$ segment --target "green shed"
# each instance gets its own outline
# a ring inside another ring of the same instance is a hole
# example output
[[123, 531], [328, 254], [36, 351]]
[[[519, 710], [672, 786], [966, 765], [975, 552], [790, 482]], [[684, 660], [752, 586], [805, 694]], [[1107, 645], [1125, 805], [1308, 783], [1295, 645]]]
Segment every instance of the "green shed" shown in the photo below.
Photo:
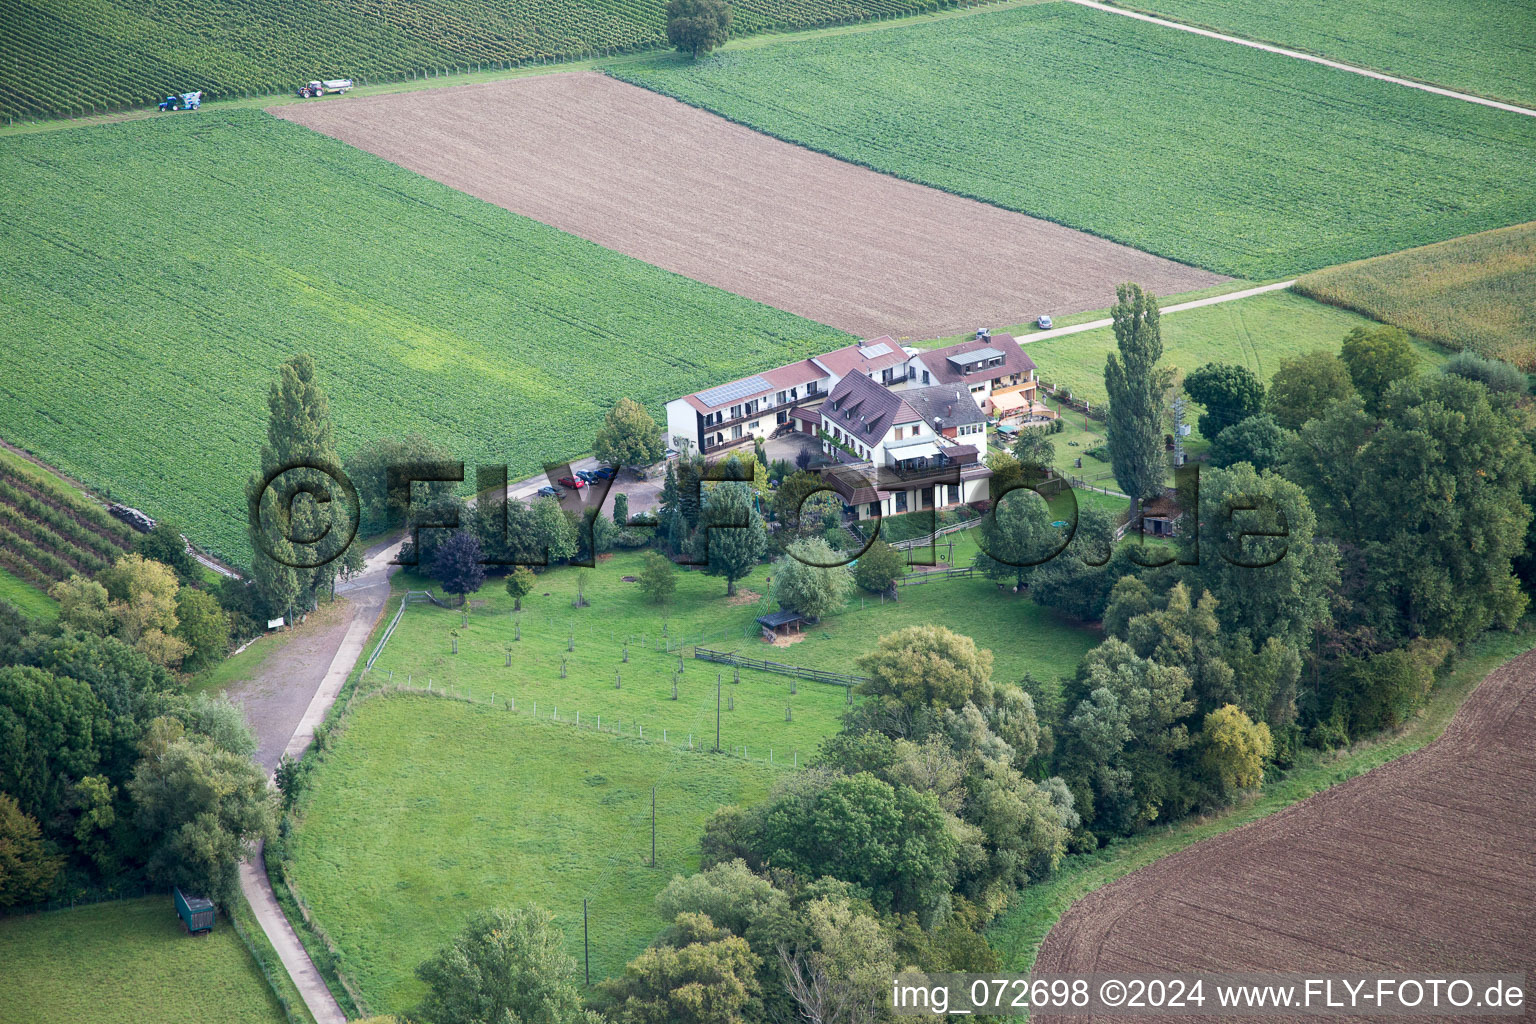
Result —
[[212, 901], [202, 897], [184, 895], [179, 887], [174, 889], [174, 899], [177, 912], [189, 934], [197, 934], [211, 932], [214, 924], [216, 912]]

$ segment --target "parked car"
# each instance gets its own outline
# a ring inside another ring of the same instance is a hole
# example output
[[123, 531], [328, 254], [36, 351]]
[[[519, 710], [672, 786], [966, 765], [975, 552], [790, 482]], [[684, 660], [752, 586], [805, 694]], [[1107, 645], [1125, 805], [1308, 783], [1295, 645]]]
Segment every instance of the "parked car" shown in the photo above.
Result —
[[608, 466], [600, 466], [599, 468], [589, 471], [586, 478], [590, 481], [608, 480], [614, 477], [617, 471], [614, 467]]
[[680, 453], [676, 448], [667, 447], [664, 454], [664, 459], [669, 461], [678, 458]]
[[593, 470], [582, 469], [575, 472], [576, 477], [585, 482], [590, 483], [597, 479]]
[[579, 490], [587, 486], [586, 482], [579, 477], [575, 476], [567, 476], [560, 478], [557, 482], [562, 486], [574, 490]]
[[559, 492], [555, 487], [546, 485], [538, 489], [537, 496], [544, 497], [551, 497], [558, 496]]
[[1039, 329], [1046, 330], [1051, 329], [1052, 325], [1052, 318], [1048, 315], [1042, 314], [1037, 319], [1036, 324]]

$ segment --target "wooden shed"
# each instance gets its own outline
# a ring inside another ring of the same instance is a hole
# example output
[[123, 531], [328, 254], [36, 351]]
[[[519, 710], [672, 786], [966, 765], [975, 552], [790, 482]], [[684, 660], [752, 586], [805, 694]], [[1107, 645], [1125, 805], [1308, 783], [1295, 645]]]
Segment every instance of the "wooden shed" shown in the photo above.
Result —
[[770, 642], [778, 635], [788, 632], [792, 626], [797, 633], [806, 619], [798, 612], [782, 610], [759, 617], [755, 619], [762, 629], [763, 639]]
[[202, 897], [184, 895], [178, 887], [173, 890], [176, 910], [189, 934], [210, 933], [214, 925], [216, 911], [212, 901]]

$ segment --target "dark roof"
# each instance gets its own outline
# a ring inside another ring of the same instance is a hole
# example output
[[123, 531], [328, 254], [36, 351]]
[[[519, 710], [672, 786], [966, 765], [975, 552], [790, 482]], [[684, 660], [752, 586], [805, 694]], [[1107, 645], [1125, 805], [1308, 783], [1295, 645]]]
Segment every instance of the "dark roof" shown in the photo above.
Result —
[[790, 417], [796, 419], [819, 424], [821, 417], [820, 404], [813, 406], [794, 406], [790, 411]]
[[877, 445], [894, 424], [915, 422], [922, 417], [904, 399], [912, 392], [893, 392], [863, 375], [855, 373], [842, 377], [820, 409], [825, 418], [867, 445]]
[[971, 394], [959, 384], [943, 386], [933, 386], [907, 390], [900, 393], [904, 401], [937, 431], [959, 425], [985, 423], [985, 416]]
[[758, 617], [756, 621], [765, 628], [773, 629], [803, 621], [804, 616], [797, 612], [786, 610], [783, 610]]
[[[962, 383], [971, 384], [1015, 373], [1026, 374], [1036, 366], [1011, 334], [1002, 333], [923, 353], [920, 357], [923, 364], [930, 372], [931, 379], [940, 384]], [[984, 359], [999, 353], [1004, 357], [1001, 365], [981, 368], [968, 373], [960, 371], [968, 356], [977, 359]]]

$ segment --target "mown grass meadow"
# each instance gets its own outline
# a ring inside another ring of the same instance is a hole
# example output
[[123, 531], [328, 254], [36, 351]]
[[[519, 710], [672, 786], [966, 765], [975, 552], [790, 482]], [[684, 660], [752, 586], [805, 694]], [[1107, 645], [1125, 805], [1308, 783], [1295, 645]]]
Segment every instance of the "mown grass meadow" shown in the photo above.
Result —
[[286, 1019], [272, 991], [226, 917], [221, 916], [211, 934], [201, 937], [188, 937], [167, 894], [38, 914], [0, 918], [0, 1021], [4, 1024], [143, 1024], [147, 1021], [197, 1020], [230, 1024], [284, 1024]]
[[1526, 170], [1536, 149], [1536, 120], [1065, 3], [1046, 3], [927, 24], [730, 51], [697, 63], [666, 57], [614, 66], [610, 73], [777, 136], [878, 170], [1099, 234], [1164, 256], [1232, 275], [1265, 280], [1531, 219], [1536, 215], [1536, 183]]
[[[622, 971], [663, 926], [652, 901], [673, 875], [697, 869], [697, 842], [707, 815], [720, 805], [759, 801], [783, 768], [545, 721], [484, 703], [402, 694], [364, 698], [353, 707], [341, 735], [321, 759], [290, 847], [293, 879], [315, 916], [341, 951], [341, 964], [375, 1012], [408, 1010], [425, 992], [412, 971], [484, 907], [533, 902], [554, 913], [579, 964], [582, 956], [582, 900], [588, 899], [593, 980]], [[650, 793], [657, 789], [657, 867], [650, 867]]]
[[[1364, 317], [1284, 290], [1166, 315], [1160, 320], [1164, 351], [1162, 365], [1175, 368], [1183, 375], [1213, 360], [1246, 365], [1267, 384], [1280, 360], [1319, 349], [1338, 351], [1346, 334], [1353, 328], [1373, 323]], [[1037, 364], [1040, 379], [1096, 404], [1106, 401], [1104, 370], [1106, 357], [1117, 346], [1111, 329], [1106, 327], [1028, 344], [1025, 350]], [[1415, 347], [1426, 363], [1439, 364], [1446, 355], [1432, 346], [1419, 344]], [[1192, 443], [1200, 440], [1196, 423], [1201, 407], [1191, 402], [1186, 418], [1192, 429]], [[1069, 423], [1081, 426], [1083, 419], [1079, 413], [1067, 413]], [[1092, 433], [1102, 434], [1102, 424], [1095, 424]]]
[[[370, 676], [371, 683], [431, 684], [483, 698], [494, 692], [531, 712], [535, 699], [544, 718], [556, 707], [562, 720], [581, 712], [584, 726], [601, 714], [606, 729], [621, 721], [626, 736], [643, 726], [646, 739], [666, 737], [675, 744], [714, 735], [716, 664], [693, 658], [691, 644], [822, 670], [856, 673], [855, 659], [874, 648], [879, 637], [908, 625], [936, 623], [971, 637], [994, 653], [994, 678], [1019, 683], [1027, 674], [1037, 681], [1037, 698], [1049, 699], [1095, 641], [1094, 635], [984, 578], [961, 578], [901, 588], [900, 601], [887, 602], [856, 589], [846, 609], [807, 628], [798, 641], [785, 645], [764, 644], [753, 620], [773, 608], [766, 598], [772, 566], [762, 566], [737, 584], [738, 596], [726, 597], [724, 580], [696, 571], [678, 571], [676, 596], [663, 607], [647, 603], [637, 584], [623, 578], [640, 574], [641, 556], [622, 552], [602, 560], [579, 582], [588, 607], [572, 608], [582, 570], [564, 568], [544, 573], [514, 622], [511, 601], [495, 578], [471, 600], [466, 625], [461, 610], [411, 603]], [[727, 696], [734, 696], [736, 711], [725, 713], [722, 746], [747, 746], [750, 757], [809, 757], [823, 737], [838, 730], [847, 695], [841, 687], [798, 679], [792, 695], [790, 677], [744, 670], [739, 687], [729, 666], [722, 669]], [[976, 550], [971, 530], [943, 537], [934, 551], [914, 551], [914, 560], [934, 559], [969, 566]], [[671, 683], [683, 655], [678, 701], [671, 700]], [[395, 588], [431, 586], [420, 579], [397, 583]], [[785, 707], [792, 707], [793, 722], [785, 722]], [[458, 654], [450, 653], [457, 632]]]

